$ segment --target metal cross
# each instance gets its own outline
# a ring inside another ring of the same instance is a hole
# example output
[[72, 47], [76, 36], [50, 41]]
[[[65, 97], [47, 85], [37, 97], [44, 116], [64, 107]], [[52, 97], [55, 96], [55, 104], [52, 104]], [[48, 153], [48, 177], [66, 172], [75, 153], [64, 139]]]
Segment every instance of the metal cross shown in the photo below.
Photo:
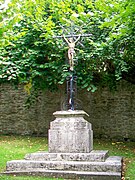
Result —
[[70, 67], [70, 71], [74, 71], [74, 59], [75, 51], [76, 47], [75, 49], [76, 44], [80, 44], [82, 47], [83, 45], [80, 41], [82, 37], [89, 37], [93, 35], [91, 34], [83, 34], [82, 31], [83, 31], [81, 27], [82, 26], [77, 26], [72, 23], [74, 22], [71, 22], [71, 26], [65, 27], [61, 25], [60, 26], [62, 29], [62, 35], [54, 36], [52, 37], [55, 38], [61, 38], [67, 43], [68, 47], [68, 59]]
[[63, 33], [62, 31], [62, 35], [55, 36], [52, 38], [61, 38], [67, 43], [68, 47], [68, 53], [67, 51], [68, 56], [69, 68], [70, 75], [71, 76], [67, 77], [67, 109], [70, 110], [75, 110], [75, 101], [76, 85], [76, 81], [77, 77], [75, 76], [74, 75], [74, 64], [75, 47], [78, 42], [82, 47], [83, 45], [80, 41], [81, 37], [89, 37], [93, 35], [91, 34], [85, 34], [81, 33], [82, 31], [81, 27], [76, 27], [72, 25], [73, 26], [71, 26], [67, 28], [71, 31], [70, 32], [65, 28], [62, 26], [61, 26]]

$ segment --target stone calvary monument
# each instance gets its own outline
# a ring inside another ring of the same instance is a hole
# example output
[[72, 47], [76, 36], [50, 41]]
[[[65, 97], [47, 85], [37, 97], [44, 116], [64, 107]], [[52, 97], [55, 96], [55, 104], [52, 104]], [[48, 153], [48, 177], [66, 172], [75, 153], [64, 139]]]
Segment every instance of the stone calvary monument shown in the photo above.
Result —
[[[49, 142], [48, 144], [49, 148], [49, 152], [41, 152], [26, 154], [24, 160], [14, 160], [7, 162], [6, 170], [5, 174], [41, 176], [53, 178], [54, 177], [58, 178], [71, 179], [78, 179], [101, 180], [121, 180], [122, 172], [122, 157], [116, 156], [109, 156], [108, 151], [104, 150], [93, 150], [93, 133], [91, 124], [85, 120], [85, 116], [88, 116], [88, 114], [82, 110], [75, 110], [74, 95], [75, 90], [74, 86], [75, 84], [73, 72], [74, 70], [74, 65], [75, 43], [79, 40], [81, 36], [90, 36], [88, 35], [70, 35], [58, 36], [64, 39], [67, 43], [69, 48], [68, 51], [68, 57], [71, 75], [67, 80], [68, 87], [67, 90], [67, 110], [63, 111], [58, 111], [53, 114], [55, 116], [55, 120], [51, 122], [49, 132]], [[75, 36], [77, 39], [73, 41]]]

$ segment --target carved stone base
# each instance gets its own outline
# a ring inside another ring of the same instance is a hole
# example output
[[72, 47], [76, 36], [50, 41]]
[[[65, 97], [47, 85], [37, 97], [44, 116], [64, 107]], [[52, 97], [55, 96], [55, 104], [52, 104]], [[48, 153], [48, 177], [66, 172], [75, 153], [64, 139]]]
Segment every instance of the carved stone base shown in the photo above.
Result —
[[49, 152], [52, 153], [89, 153], [92, 149], [93, 151], [93, 133], [92, 129], [91, 124], [84, 119], [84, 116], [88, 114], [83, 111], [58, 111], [54, 113], [54, 116], [57, 118], [50, 124], [49, 137]]
[[41, 152], [29, 154], [26, 155], [24, 160], [15, 160], [7, 162], [7, 165], [5, 174], [20, 175], [42, 176], [51, 178], [53, 177], [69, 179], [77, 179], [100, 180], [121, 180], [122, 168], [122, 158], [118, 156], [113, 156], [109, 157], [108, 151], [93, 151], [93, 132], [91, 126], [91, 124], [84, 119], [84, 115], [88, 115], [83, 111], [59, 111], [54, 113], [56, 119], [51, 123], [49, 133], [49, 152]]

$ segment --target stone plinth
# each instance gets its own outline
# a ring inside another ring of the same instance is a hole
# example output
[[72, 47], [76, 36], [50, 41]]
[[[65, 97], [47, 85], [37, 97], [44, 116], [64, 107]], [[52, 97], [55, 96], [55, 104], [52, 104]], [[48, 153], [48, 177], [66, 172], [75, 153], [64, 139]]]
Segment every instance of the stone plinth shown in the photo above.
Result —
[[27, 172], [28, 170], [30, 171], [34, 169], [43, 170], [61, 170], [76, 171], [80, 171], [97, 172], [117, 172], [117, 173], [121, 171], [121, 159], [117, 157], [110, 157], [112, 158], [108, 158], [105, 162], [99, 162], [93, 161], [95, 162], [85, 161], [46, 161], [40, 160], [42, 161], [28, 160], [14, 160], [7, 163], [7, 171], [25, 171], [27, 166]]
[[84, 116], [88, 116], [88, 114], [83, 111], [58, 111], [54, 113], [54, 116], [57, 118], [50, 124], [49, 137], [49, 152], [52, 153], [89, 153], [92, 149], [93, 151], [93, 133], [92, 129], [91, 124], [84, 119]]
[[52, 178], [52, 177], [68, 179], [77, 179], [100, 180], [121, 180], [122, 168], [122, 158], [118, 156], [113, 156], [109, 157], [108, 151], [93, 150], [93, 132], [90, 124], [84, 119], [84, 115], [88, 115], [83, 111], [59, 111], [54, 113], [54, 116], [57, 118], [51, 123], [49, 133], [49, 152], [42, 152], [27, 154], [23, 160], [15, 160], [7, 162], [7, 165], [5, 174], [20, 175], [43, 176]]
[[104, 162], [109, 156], [109, 155], [108, 151], [94, 150], [93, 150], [89, 153], [52, 153], [44, 152], [40, 152], [29, 154], [28, 153], [25, 157], [25, 160], [35, 160], [40, 161], [38, 160], [43, 161], [84, 161], [88, 162], [86, 161], [93, 162]]
[[79, 179], [100, 180], [121, 180], [122, 162], [122, 158], [117, 156], [113, 156], [109, 157], [108, 155], [108, 151], [101, 151], [97, 150], [99, 151], [92, 151], [89, 153], [55, 153], [41, 152], [28, 154], [26, 155], [24, 160], [15, 160], [7, 162], [7, 166], [5, 174], [20, 175], [42, 176], [47, 177], [55, 177], [59, 178], [61, 177], [65, 179]]

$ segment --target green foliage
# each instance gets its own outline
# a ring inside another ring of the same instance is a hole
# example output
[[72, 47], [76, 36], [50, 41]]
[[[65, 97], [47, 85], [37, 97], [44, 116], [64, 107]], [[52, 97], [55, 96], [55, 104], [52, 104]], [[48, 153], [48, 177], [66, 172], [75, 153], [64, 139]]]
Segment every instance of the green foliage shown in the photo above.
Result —
[[60, 0], [49, 0], [45, 1], [41, 0], [27, 0], [21, 1], [12, 0], [8, 5], [7, 9], [3, 10], [1, 14], [0, 35], [1, 46], [0, 50], [1, 54], [0, 59], [1, 75], [0, 73], [1, 82], [11, 81], [17, 84], [20, 83], [25, 83], [25, 88], [29, 95], [33, 87], [36, 91], [38, 89], [46, 89], [53, 90], [59, 88], [59, 85], [63, 84], [69, 73], [68, 71], [69, 67], [68, 63], [65, 63], [66, 59], [65, 55], [67, 51], [66, 44], [63, 43], [62, 39], [55, 39], [53, 36], [62, 34], [61, 25], [68, 29], [72, 23], [79, 27], [83, 27], [83, 33], [89, 33], [93, 35], [83, 39], [83, 47], [79, 44], [77, 44], [76, 57], [78, 62], [75, 71], [78, 78], [78, 86], [79, 86], [93, 92], [100, 86], [108, 86], [112, 88], [115, 87], [115, 83], [122, 78], [133, 82], [134, 69], [135, 65], [134, 60], [134, 46], [135, 48], [134, 24], [135, 2], [132, 0], [129, 1], [125, 0], [123, 1], [119, 0], [115, 1], [111, 0], [99, 0], [91, 1], [73, 0], [75, 1], [67, 0], [64, 1]]

